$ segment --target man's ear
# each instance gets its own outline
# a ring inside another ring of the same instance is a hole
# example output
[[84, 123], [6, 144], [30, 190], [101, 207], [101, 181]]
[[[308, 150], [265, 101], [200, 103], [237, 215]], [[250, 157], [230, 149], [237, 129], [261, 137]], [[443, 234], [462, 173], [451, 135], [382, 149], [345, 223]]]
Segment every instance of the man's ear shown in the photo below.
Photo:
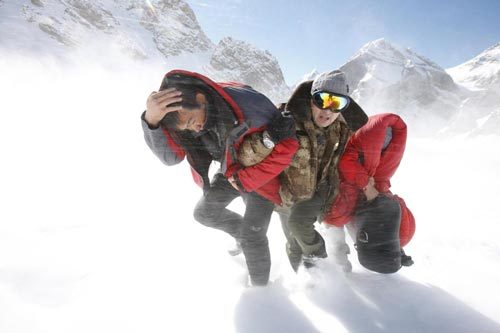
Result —
[[196, 102], [201, 105], [206, 105], [207, 101], [206, 96], [202, 93], [198, 92], [197, 94], [196, 92]]

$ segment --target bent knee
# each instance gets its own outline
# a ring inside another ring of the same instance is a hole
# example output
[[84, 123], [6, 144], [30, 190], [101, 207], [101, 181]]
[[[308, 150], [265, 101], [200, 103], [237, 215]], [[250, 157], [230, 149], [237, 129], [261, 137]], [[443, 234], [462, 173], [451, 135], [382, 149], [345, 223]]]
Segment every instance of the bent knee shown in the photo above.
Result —
[[206, 207], [202, 205], [197, 205], [194, 210], [193, 213], [193, 218], [198, 222], [204, 225], [208, 226], [212, 225], [215, 221], [216, 220], [214, 214]]

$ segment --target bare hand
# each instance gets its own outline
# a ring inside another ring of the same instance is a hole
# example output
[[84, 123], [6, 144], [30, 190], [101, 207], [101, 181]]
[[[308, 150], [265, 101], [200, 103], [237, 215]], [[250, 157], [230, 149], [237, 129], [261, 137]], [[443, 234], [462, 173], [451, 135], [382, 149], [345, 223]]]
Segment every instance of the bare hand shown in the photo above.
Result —
[[375, 187], [375, 181], [373, 177], [370, 177], [367, 185], [363, 191], [367, 199], [367, 201], [370, 201], [376, 198], [379, 194], [378, 190]]
[[236, 189], [238, 192], [239, 190], [239, 188], [233, 176], [232, 175], [229, 179], [228, 177], [228, 180], [232, 187]]
[[145, 119], [147, 123], [151, 126], [157, 127], [165, 115], [170, 112], [180, 111], [182, 107], [180, 106], [171, 106], [171, 104], [177, 103], [182, 101], [181, 92], [174, 88], [170, 88], [159, 92], [152, 92], [149, 96], [147, 100], [147, 109], [145, 115]]

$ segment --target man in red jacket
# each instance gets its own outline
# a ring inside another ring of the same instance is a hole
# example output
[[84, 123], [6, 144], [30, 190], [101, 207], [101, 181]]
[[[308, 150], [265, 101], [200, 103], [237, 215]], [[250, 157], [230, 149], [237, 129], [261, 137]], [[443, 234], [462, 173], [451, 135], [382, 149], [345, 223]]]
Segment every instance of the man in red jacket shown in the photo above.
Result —
[[[371, 270], [382, 273], [392, 273], [398, 271], [402, 265], [407, 266], [413, 264], [411, 257], [405, 255], [402, 249], [413, 237], [415, 230], [415, 221], [411, 212], [407, 207], [403, 199], [389, 192], [391, 185], [390, 180], [400, 163], [405, 149], [407, 133], [407, 128], [404, 122], [398, 115], [388, 113], [370, 116], [367, 124], [360, 129], [350, 138], [343, 156], [339, 164], [339, 168], [341, 180], [340, 191], [329, 213], [323, 221], [340, 228], [350, 222], [350, 226], [355, 232], [355, 245], [360, 263], [365, 267]], [[347, 248], [341, 245], [336, 248]]]
[[[264, 285], [268, 283], [270, 268], [270, 255], [266, 234], [271, 215], [275, 204], [281, 204], [278, 175], [288, 166], [298, 146], [292, 119], [284, 119], [270, 100], [262, 94], [247, 86], [233, 83], [216, 83], [201, 74], [179, 70], [175, 70], [166, 74], [159, 92], [153, 92], [148, 98], [147, 109], [142, 116], [142, 125], [146, 142], [150, 148], [161, 161], [167, 165], [176, 165], [186, 158], [190, 166], [195, 180], [203, 189], [204, 194], [195, 208], [194, 218], [203, 225], [224, 231], [241, 242], [241, 246], [247, 263], [252, 285]], [[244, 168], [236, 159], [239, 147], [244, 138], [255, 133], [266, 137], [268, 145], [272, 145], [272, 150], [268, 156], [257, 164]], [[227, 209], [230, 202], [241, 195], [245, 198], [246, 210], [243, 217]], [[211, 181], [208, 176], [209, 167], [213, 160], [220, 163], [221, 168]], [[279, 125], [268, 128], [274, 121]]]

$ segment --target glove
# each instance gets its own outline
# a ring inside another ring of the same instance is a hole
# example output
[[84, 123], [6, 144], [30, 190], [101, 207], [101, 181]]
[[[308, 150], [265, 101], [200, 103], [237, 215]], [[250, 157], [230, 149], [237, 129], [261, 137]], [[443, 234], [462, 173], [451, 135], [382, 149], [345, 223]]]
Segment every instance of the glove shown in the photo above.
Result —
[[267, 128], [267, 132], [275, 144], [276, 144], [283, 140], [287, 138], [294, 137], [295, 135], [295, 122], [292, 116], [290, 111], [285, 110], [274, 117], [271, 121]]

